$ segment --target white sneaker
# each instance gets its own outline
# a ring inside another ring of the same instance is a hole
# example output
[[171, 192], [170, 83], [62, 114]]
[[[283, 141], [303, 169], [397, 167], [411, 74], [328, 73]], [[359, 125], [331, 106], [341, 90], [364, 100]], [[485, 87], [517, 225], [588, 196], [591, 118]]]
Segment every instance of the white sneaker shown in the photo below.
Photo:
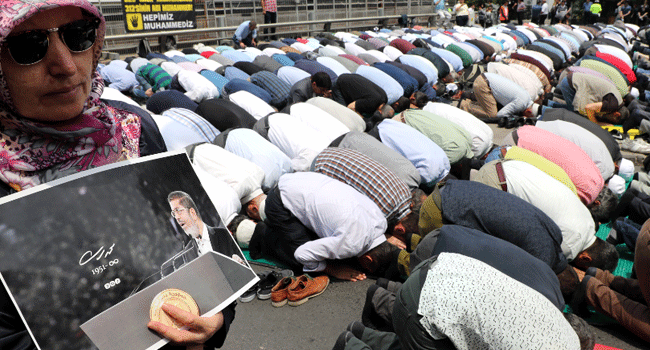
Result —
[[643, 143], [638, 140], [632, 140], [628, 138], [627, 138], [622, 141], [619, 147], [623, 150], [627, 150], [631, 152], [645, 154], [650, 154], [650, 145], [644, 142]]
[[638, 137], [635, 137], [634, 141], [640, 143], [642, 145], [650, 147], [650, 144], [642, 138]]

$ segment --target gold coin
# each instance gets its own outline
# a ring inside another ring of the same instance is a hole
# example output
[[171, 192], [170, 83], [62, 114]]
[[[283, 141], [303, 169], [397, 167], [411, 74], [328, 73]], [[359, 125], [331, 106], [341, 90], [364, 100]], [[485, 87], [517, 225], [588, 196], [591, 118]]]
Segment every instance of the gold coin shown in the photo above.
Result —
[[180, 328], [184, 325], [171, 318], [162, 308], [163, 303], [173, 305], [181, 309], [197, 316], [200, 315], [198, 306], [196, 302], [187, 292], [177, 289], [166, 289], [156, 295], [151, 304], [150, 311], [150, 318], [152, 321], [156, 321], [175, 328]]

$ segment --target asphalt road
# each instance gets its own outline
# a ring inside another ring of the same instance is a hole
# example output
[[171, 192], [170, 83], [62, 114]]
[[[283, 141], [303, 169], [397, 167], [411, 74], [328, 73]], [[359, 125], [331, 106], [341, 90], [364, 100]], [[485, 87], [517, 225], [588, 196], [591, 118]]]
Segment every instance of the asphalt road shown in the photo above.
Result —
[[[344, 331], [348, 324], [353, 321], [360, 321], [367, 288], [376, 281], [367, 280], [358, 282], [331, 282], [326, 291], [321, 295], [297, 307], [286, 306], [279, 308], [272, 307], [270, 300], [263, 301], [256, 299], [249, 303], [239, 303], [235, 320], [231, 326], [231, 330], [223, 349], [254, 349], [285, 350], [302, 349], [325, 350], [332, 348], [339, 334]], [[625, 350], [650, 349], [650, 345], [641, 340], [620, 325], [613, 325], [592, 327], [597, 334], [597, 343]], [[494, 140], [497, 144], [510, 130], [496, 128], [496, 124], [490, 124], [494, 132]], [[624, 156], [638, 164], [645, 157], [624, 151]], [[270, 269], [267, 267], [253, 265], [257, 272]]]

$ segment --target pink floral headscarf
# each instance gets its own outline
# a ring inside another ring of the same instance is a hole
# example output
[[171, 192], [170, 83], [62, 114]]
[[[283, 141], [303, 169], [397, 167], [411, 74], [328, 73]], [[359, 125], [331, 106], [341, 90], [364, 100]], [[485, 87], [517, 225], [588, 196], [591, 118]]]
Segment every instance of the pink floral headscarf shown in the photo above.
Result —
[[[94, 73], [91, 92], [84, 107], [79, 123], [71, 126], [55, 127], [23, 118], [15, 109], [2, 69], [0, 64], [0, 180], [18, 191], [74, 173], [114, 162], [139, 156], [140, 118], [136, 115], [107, 106], [99, 100], [104, 88], [102, 79], [97, 72]], [[100, 19], [101, 23], [97, 33], [97, 39], [94, 49], [94, 68], [98, 64], [105, 34], [105, 20], [97, 8], [85, 0], [0, 0], [0, 45], [14, 28], [27, 19], [40, 12], [63, 6], [77, 6]]]

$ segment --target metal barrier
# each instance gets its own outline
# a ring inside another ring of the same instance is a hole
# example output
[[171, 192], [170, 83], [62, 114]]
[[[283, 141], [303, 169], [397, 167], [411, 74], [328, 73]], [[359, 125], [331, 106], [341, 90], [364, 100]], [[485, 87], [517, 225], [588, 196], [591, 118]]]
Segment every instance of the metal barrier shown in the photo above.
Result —
[[[176, 45], [180, 47], [188, 47], [196, 43], [213, 44], [221, 44], [225, 41], [230, 41], [237, 26], [217, 26], [209, 28], [179, 30], [160, 32], [148, 32], [128, 34], [110, 35], [105, 38], [104, 50], [123, 54], [136, 53], [139, 40], [144, 38], [151, 39], [151, 45], [158, 44], [161, 39], [172, 36], [177, 36]], [[376, 26], [383, 27], [388, 26], [390, 22], [397, 23], [397, 19], [401, 18], [400, 14], [399, 15], [378, 16], [354, 18], [345, 18], [291, 22], [268, 24], [258, 24], [258, 36], [263, 38], [262, 30], [266, 28], [286, 28], [286, 30], [274, 33], [278, 36], [302, 36], [317, 32], [328, 32], [334, 30], [345, 30], [368, 29]], [[434, 12], [408, 15], [409, 20], [425, 17], [427, 24], [435, 16]], [[323, 25], [323, 30], [316, 30], [315, 25]], [[339, 24], [333, 27], [332, 24]]]

